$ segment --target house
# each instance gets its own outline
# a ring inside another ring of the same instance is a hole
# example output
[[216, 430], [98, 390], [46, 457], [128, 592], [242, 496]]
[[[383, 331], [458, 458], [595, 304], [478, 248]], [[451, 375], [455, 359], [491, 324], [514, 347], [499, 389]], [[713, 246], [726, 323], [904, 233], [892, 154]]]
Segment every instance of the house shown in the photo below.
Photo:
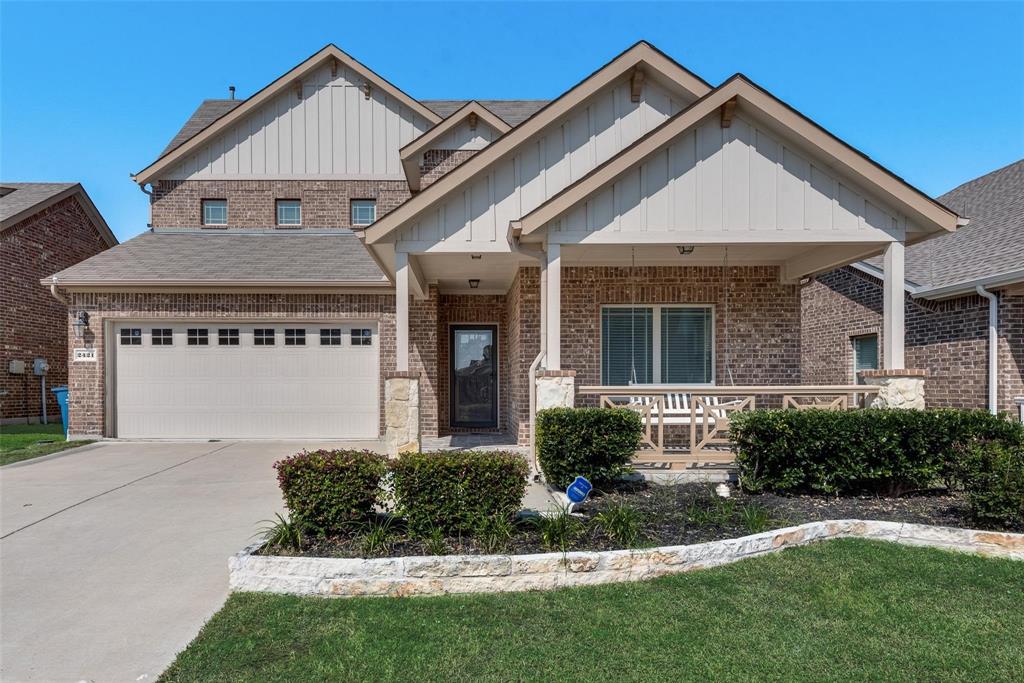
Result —
[[[117, 240], [82, 186], [77, 183], [0, 183], [0, 269], [3, 285], [0, 295], [0, 328], [2, 332], [2, 383], [0, 387], [0, 420], [3, 424], [39, 422], [46, 415], [50, 421], [61, 421], [58, 406], [48, 387], [67, 383], [67, 308], [39, 286], [39, 279], [84, 260], [117, 244]], [[44, 378], [35, 374], [37, 358], [49, 365]]]
[[798, 385], [801, 381], [801, 280], [872, 256], [884, 254], [886, 365], [876, 382], [921, 384], [920, 373], [903, 362], [903, 310], [893, 294], [902, 287], [904, 246], [953, 231], [962, 221], [955, 212], [897, 177], [739, 73], [714, 87], [646, 42], [640, 41], [550, 101], [418, 101], [331, 44], [243, 101], [206, 101], [159, 157], [133, 177], [151, 200], [153, 230], [44, 281], [69, 302], [69, 322], [88, 316], [75, 344], [97, 351], [98, 361], [72, 365], [70, 427], [73, 434], [118, 437], [384, 437], [391, 450], [415, 447], [421, 438], [465, 432], [504, 432], [528, 444], [533, 411], [552, 405], [595, 404], [604, 386]]
[[[906, 357], [909, 365], [928, 371], [928, 405], [961, 408], [981, 408], [1018, 413], [1024, 403], [1024, 159], [967, 182], [938, 198], [941, 203], [970, 218], [970, 223], [956, 232], [907, 248], [904, 290]], [[802, 291], [802, 379], [815, 383], [850, 382], [858, 369], [877, 367], [884, 359], [879, 340], [882, 335], [882, 262], [872, 258], [818, 276]]]

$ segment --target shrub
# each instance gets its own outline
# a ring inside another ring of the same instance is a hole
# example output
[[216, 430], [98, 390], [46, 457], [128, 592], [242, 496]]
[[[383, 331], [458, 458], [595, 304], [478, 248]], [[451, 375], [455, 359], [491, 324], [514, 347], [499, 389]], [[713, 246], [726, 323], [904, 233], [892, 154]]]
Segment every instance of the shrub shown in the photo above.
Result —
[[536, 421], [536, 445], [539, 462], [548, 482], [558, 488], [566, 488], [576, 476], [584, 476], [595, 486], [610, 483], [629, 470], [629, 464], [640, 443], [643, 426], [641, 418], [637, 412], [623, 408], [555, 408], [538, 411]]
[[367, 451], [320, 450], [312, 452], [303, 452], [274, 464], [285, 502], [293, 520], [320, 534], [339, 532], [349, 522], [366, 517], [378, 501], [380, 480], [386, 470], [384, 457]]
[[593, 519], [596, 526], [615, 543], [624, 548], [634, 548], [641, 539], [642, 529], [644, 518], [642, 512], [625, 501], [619, 501], [611, 504], [604, 510], [596, 514]]
[[528, 466], [524, 458], [516, 453], [499, 452], [449, 451], [445, 452], [403, 454], [391, 463], [397, 514], [404, 516], [413, 533], [425, 535], [437, 526], [445, 531], [472, 532], [480, 519], [503, 515], [512, 516], [519, 508], [525, 491]]
[[1024, 530], [1024, 446], [992, 442], [974, 444], [966, 450], [960, 464], [959, 478], [964, 489], [973, 519], [978, 526], [1011, 530]]
[[978, 440], [996, 440], [1008, 443], [1024, 443], [1024, 428], [1004, 417], [991, 415], [983, 411], [873, 409], [849, 411], [811, 410], [752, 411], [733, 414], [729, 432], [736, 449], [741, 484], [749, 491], [810, 492], [835, 494], [872, 493], [892, 495], [954, 481], [961, 456], [966, 446]]
[[279, 513], [275, 513], [275, 519], [266, 520], [262, 521], [263, 526], [259, 528], [258, 534], [268, 545], [296, 551], [301, 551], [304, 541], [302, 527], [299, 523], [286, 518]]

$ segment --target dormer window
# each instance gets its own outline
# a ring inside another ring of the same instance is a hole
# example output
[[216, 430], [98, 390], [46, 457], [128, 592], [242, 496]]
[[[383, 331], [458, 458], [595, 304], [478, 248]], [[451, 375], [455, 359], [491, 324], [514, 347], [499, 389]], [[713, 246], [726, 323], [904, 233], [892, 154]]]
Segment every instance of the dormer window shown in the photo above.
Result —
[[202, 224], [205, 226], [227, 226], [227, 199], [204, 199], [202, 202]]
[[287, 227], [296, 227], [301, 226], [301, 200], [292, 200], [280, 199], [276, 201], [276, 218], [278, 226]]

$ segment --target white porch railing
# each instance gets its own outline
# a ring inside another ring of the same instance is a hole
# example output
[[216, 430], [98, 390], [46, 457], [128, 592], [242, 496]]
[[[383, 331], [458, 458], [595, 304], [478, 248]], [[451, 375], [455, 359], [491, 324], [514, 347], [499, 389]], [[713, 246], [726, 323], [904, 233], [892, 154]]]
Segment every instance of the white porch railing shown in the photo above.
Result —
[[[596, 396], [599, 407], [624, 407], [638, 411], [643, 419], [642, 449], [636, 452], [636, 460], [681, 461], [732, 460], [731, 444], [728, 434], [731, 414], [738, 411], [755, 410], [759, 399], [775, 407], [802, 410], [810, 408], [841, 410], [862, 407], [868, 395], [879, 392], [877, 386], [857, 385], [732, 386], [722, 387], [696, 385], [635, 385], [631, 386], [581, 386], [577, 393], [582, 396]], [[668, 446], [665, 436], [666, 426], [683, 425], [688, 433], [688, 451], [685, 445]]]

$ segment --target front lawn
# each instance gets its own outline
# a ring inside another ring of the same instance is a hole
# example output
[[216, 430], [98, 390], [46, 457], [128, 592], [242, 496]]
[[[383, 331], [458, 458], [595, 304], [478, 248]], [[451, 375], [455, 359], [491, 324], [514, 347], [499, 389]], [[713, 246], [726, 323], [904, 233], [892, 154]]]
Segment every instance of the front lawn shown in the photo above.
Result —
[[65, 439], [62, 425], [58, 423], [46, 425], [39, 424], [23, 425], [3, 425], [0, 429], [0, 466], [92, 443], [86, 440], [68, 442]]
[[330, 599], [235, 593], [162, 677], [161, 681], [292, 681], [309, 680], [388, 681], [480, 681], [586, 680], [595, 681], [763, 680], [1018, 681], [1024, 663], [1024, 562], [997, 560], [862, 540], [836, 540], [723, 567], [646, 582], [544, 592], [440, 597]]

